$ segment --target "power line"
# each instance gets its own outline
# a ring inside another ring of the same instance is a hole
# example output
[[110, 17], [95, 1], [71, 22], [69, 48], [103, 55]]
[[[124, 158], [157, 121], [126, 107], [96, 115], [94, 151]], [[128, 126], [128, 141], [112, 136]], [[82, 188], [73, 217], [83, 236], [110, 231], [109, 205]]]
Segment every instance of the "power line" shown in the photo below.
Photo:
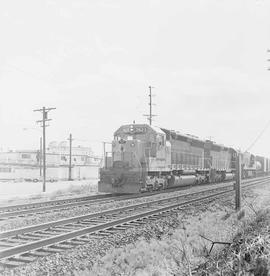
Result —
[[48, 112], [57, 108], [48, 108], [44, 107], [41, 109], [34, 110], [34, 112], [41, 112], [42, 114], [42, 120], [38, 120], [37, 123], [41, 123], [42, 124], [41, 126], [43, 129], [43, 153], [42, 151], [43, 155], [43, 192], [47, 191], [46, 190], [46, 131], [45, 131], [47, 126], [46, 123], [47, 121], [51, 121], [51, 119], [48, 119]]
[[266, 130], [270, 124], [270, 120], [269, 120], [266, 125], [256, 138], [246, 150], [247, 151], [249, 151], [256, 143], [261, 137]]
[[[247, 151], [249, 151], [256, 143], [261, 137], [266, 130], [270, 124], [270, 120], [269, 120], [266, 125], [256, 138], [246, 150]], [[270, 49], [268, 49], [267, 52], [270, 53]], [[270, 67], [267, 69], [270, 70]], [[270, 59], [267, 60], [270, 61]]]

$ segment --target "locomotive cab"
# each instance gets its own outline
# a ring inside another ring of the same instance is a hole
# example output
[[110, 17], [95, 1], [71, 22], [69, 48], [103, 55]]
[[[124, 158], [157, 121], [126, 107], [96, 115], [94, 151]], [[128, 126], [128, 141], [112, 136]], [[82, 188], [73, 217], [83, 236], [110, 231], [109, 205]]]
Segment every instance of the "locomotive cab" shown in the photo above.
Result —
[[[114, 138], [112, 145], [110, 161], [106, 160], [105, 165], [100, 171], [99, 191], [106, 192], [128, 192], [132, 193], [147, 190], [150, 182], [148, 177], [149, 173], [170, 167], [165, 163], [170, 161], [170, 152], [168, 149], [169, 145], [166, 141], [166, 136], [160, 129], [144, 124], [132, 124], [120, 127], [114, 134]], [[157, 187], [160, 187], [163, 179], [159, 177], [159, 179]]]

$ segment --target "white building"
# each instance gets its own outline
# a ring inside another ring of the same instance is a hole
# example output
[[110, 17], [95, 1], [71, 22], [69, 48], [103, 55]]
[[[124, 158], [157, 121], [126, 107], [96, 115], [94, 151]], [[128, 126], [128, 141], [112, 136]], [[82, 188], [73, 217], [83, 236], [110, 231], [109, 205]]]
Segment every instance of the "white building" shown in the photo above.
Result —
[[[50, 156], [52, 164], [56, 163], [60, 165], [61, 166], [69, 165], [70, 152], [70, 148], [69, 147], [68, 142], [64, 141], [59, 143], [55, 142], [51, 142], [48, 146], [47, 151], [47, 155]], [[76, 166], [77, 165], [83, 166], [84, 165], [94, 165], [99, 164], [100, 160], [100, 158], [96, 156], [94, 156], [94, 154], [90, 147], [77, 146], [73, 146], [72, 149], [72, 165]]]
[[[37, 179], [41, 177], [42, 156], [38, 150], [11, 150], [9, 151], [4, 151], [0, 152], [0, 179], [16, 179], [20, 178], [25, 179]], [[57, 179], [67, 179], [68, 177], [69, 160], [70, 156], [70, 150], [67, 142], [50, 142], [46, 150], [46, 163], [48, 180], [49, 178]], [[85, 179], [97, 177], [98, 169], [100, 166], [101, 158], [94, 156], [93, 152], [90, 147], [76, 146], [72, 147], [71, 156], [72, 178], [75, 179]]]

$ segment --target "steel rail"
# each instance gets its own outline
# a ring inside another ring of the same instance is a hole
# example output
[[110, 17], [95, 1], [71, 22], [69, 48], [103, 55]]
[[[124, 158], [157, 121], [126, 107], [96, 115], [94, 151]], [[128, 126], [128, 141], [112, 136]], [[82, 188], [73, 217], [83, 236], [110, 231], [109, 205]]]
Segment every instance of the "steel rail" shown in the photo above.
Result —
[[[59, 205], [52, 204], [51, 206], [36, 208], [25, 209], [8, 212], [6, 212], [0, 213], [0, 221], [1, 221], [12, 218], [25, 215], [46, 213], [50, 211], [62, 210], [73, 207], [85, 206], [94, 205], [98, 203], [102, 203], [103, 204], [108, 203], [114, 201], [119, 201], [132, 199], [149, 197], [153, 195], [156, 195], [162, 192], [165, 193], [164, 189], [163, 191], [162, 191], [158, 193], [151, 193], [125, 195], [113, 196], [105, 197], [94, 199], [90, 198], [88, 201], [87, 199], [68, 203]], [[166, 193], [171, 193], [172, 191], [167, 190]]]
[[45, 213], [51, 211], [61, 210], [73, 207], [85, 206], [92, 205], [99, 203], [105, 203], [113, 201], [118, 201], [128, 199], [131, 197], [124, 195], [120, 195], [118, 196], [113, 196], [103, 197], [95, 199], [91, 198], [91, 199], [82, 200], [68, 203], [59, 205], [53, 205], [44, 207], [27, 209], [20, 210], [8, 212], [0, 213], [0, 221], [6, 219], [25, 215]]
[[[182, 186], [156, 192], [150, 192], [142, 194], [138, 194], [126, 195], [122, 194], [117, 196], [113, 194], [98, 195], [82, 197], [65, 199], [51, 201], [47, 201], [32, 203], [14, 205], [4, 206], [0, 207], [0, 221], [3, 220], [19, 216], [34, 214], [39, 213], [46, 213], [50, 211], [54, 211], [58, 209], [60, 210], [78, 206], [89, 205], [95, 204], [99, 202], [114, 201], [138, 198], [141, 197], [146, 197], [157, 194], [162, 193], [168, 193], [185, 188], [187, 186]], [[228, 182], [216, 183], [219, 185], [225, 184], [229, 185], [233, 183], [232, 181]], [[249, 180], [245, 180], [245, 184], [255, 179]], [[266, 177], [261, 177], [261, 179]], [[257, 177], [256, 180], [259, 180]], [[200, 187], [201, 185], [197, 185]]]
[[[119, 212], [117, 213], [130, 209], [139, 208], [153, 204], [161, 204], [161, 203], [180, 199], [189, 196], [195, 196], [207, 192], [215, 192], [216, 190], [227, 189], [230, 191], [234, 191], [228, 186], [220, 188], [210, 188], [197, 192], [186, 194], [179, 195], [172, 197], [155, 200], [122, 207], [118, 208], [111, 209], [99, 212], [90, 213], [85, 215], [72, 217], [59, 220], [25, 227], [12, 230], [5, 231], [0, 233], [0, 239], [8, 238], [14, 236], [32, 232], [40, 231], [45, 229], [49, 229], [53, 227], [70, 224], [76, 222], [94, 218], [108, 215], [112, 213]], [[251, 184], [253, 185], [262, 182], [258, 180], [254, 180]], [[263, 180], [266, 184], [269, 180], [269, 179]]]
[[5, 231], [0, 233], [0, 239], [7, 238], [14, 236], [31, 232], [38, 231], [51, 228], [57, 226], [70, 224], [75, 222], [98, 217], [108, 215], [115, 212], [120, 212], [128, 210], [126, 209], [138, 208], [149, 205], [150, 204], [159, 203], [185, 197], [186, 196], [191, 196], [196, 195], [200, 193], [211, 191], [217, 189], [209, 189], [200, 192], [196, 192], [188, 194], [176, 196], [177, 197], [172, 197], [160, 200], [158, 200], [150, 201], [133, 205], [131, 205], [119, 208], [110, 209], [105, 211], [97, 212], [92, 213], [80, 216], [73, 217], [59, 220], [45, 223], [36, 225], [29, 226], [12, 230]]
[[[20, 245], [10, 248], [5, 249], [0, 251], [0, 259], [9, 258], [13, 256], [34, 250], [36, 250], [46, 246], [51, 246], [51, 245], [75, 238], [81, 236], [102, 230], [103, 231], [134, 221], [158, 214], [169, 211], [171, 211], [190, 204], [206, 200], [222, 195], [233, 192], [235, 190], [229, 189], [230, 190], [223, 191], [209, 195], [204, 196], [197, 198], [191, 199], [183, 202], [179, 202], [167, 205], [163, 207], [155, 206], [150, 206], [155, 204], [153, 203], [158, 203], [158, 201], [154, 201], [145, 204], [149, 204], [150, 209], [145, 211], [140, 209], [141, 212], [126, 216], [126, 217], [118, 219], [92, 226], [89, 226], [81, 229], [58, 235], [29, 243]], [[242, 187], [245, 188], [258, 184], [257, 182], [255, 183], [250, 183]], [[142, 204], [130, 206], [125, 210], [131, 209], [132, 206], [132, 210], [136, 209], [136, 206], [140, 206]], [[120, 213], [123, 208], [113, 210]], [[264, 181], [259, 184], [267, 183], [269, 181]], [[165, 200], [158, 200], [162, 202]]]
[[72, 202], [76, 201], [77, 202], [81, 201], [96, 200], [105, 198], [109, 198], [115, 195], [111, 194], [99, 194], [97, 195], [87, 196], [79, 197], [75, 197], [63, 199], [55, 200], [44, 201], [29, 203], [20, 204], [12, 205], [0, 206], [0, 212], [5, 212], [9, 210], [27, 209], [30, 208], [38, 208], [38, 206], [54, 205], [56, 206], [59, 204]]
[[71, 239], [75, 237], [80, 236], [102, 230], [105, 230], [114, 226], [120, 225], [137, 219], [165, 211], [171, 209], [189, 204], [199, 201], [211, 198], [212, 197], [228, 193], [228, 191], [224, 191], [217, 194], [203, 197], [187, 201], [180, 203], [170, 205], [165, 207], [161, 207], [153, 210], [138, 214], [129, 216], [125, 218], [117, 219], [110, 222], [104, 223], [99, 225], [87, 227], [82, 229], [63, 234], [58, 235], [53, 237], [30, 243], [3, 250], [0, 251], [0, 258], [5, 258], [14, 255], [20, 254], [26, 251], [35, 250], [42, 247], [52, 245], [59, 242]]

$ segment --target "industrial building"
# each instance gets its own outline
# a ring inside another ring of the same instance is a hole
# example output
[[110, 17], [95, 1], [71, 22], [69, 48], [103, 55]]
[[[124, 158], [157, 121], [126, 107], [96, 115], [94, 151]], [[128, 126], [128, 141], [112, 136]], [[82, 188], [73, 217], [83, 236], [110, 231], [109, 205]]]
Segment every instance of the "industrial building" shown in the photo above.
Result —
[[[38, 150], [10, 150], [6, 151], [0, 151], [0, 180], [30, 180], [39, 181], [42, 175], [42, 153]], [[51, 181], [63, 179], [63, 180], [68, 179], [68, 172], [70, 161], [70, 149], [66, 141], [60, 143], [55, 141], [48, 144], [46, 151], [46, 157], [47, 177], [49, 181]], [[73, 146], [71, 152], [71, 161], [72, 179], [81, 179], [98, 178], [98, 169], [100, 165], [101, 159], [100, 157], [94, 155], [94, 154], [90, 147], [85, 147], [80, 145], [78, 146]]]

